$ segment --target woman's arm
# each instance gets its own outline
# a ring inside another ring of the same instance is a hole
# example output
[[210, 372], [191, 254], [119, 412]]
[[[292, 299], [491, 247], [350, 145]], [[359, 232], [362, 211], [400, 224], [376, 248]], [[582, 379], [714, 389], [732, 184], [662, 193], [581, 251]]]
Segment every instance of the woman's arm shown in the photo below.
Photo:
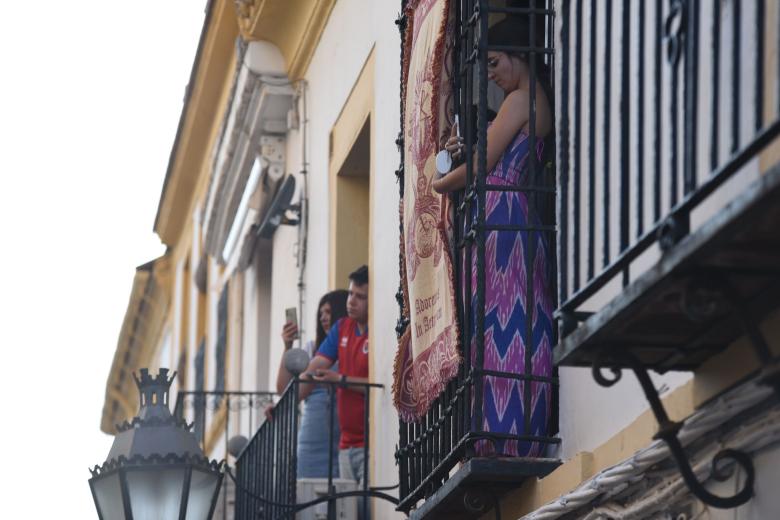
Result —
[[[487, 171], [492, 170], [501, 156], [512, 141], [520, 129], [528, 123], [529, 115], [529, 97], [527, 92], [523, 90], [515, 90], [508, 95], [503, 102], [496, 117], [487, 131]], [[445, 193], [464, 188], [466, 184], [466, 164], [464, 163], [443, 177], [434, 181], [432, 185], [434, 190], [439, 193]], [[475, 164], [478, 159], [475, 152], [473, 158]]]
[[308, 397], [314, 388], [314, 385], [309, 383], [304, 383], [304, 381], [314, 381], [312, 374], [316, 374], [329, 369], [333, 366], [334, 361], [321, 355], [315, 355], [311, 360], [305, 372], [300, 375], [301, 384], [300, 384], [298, 392], [298, 400], [303, 400]]
[[[281, 395], [291, 379], [292, 379], [292, 375], [286, 368], [284, 362], [284, 356], [282, 356], [277, 373], [276, 386], [277, 393]], [[291, 349], [293, 341], [297, 336], [298, 332], [297, 326], [291, 322], [286, 322], [283, 328], [282, 337], [284, 344], [284, 353]]]

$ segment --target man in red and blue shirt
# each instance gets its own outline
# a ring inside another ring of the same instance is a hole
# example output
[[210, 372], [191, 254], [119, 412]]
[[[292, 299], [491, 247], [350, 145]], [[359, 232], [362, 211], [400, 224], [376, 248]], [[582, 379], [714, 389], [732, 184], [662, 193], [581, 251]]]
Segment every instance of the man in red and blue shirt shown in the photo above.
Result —
[[[347, 302], [347, 317], [343, 318], [333, 325], [301, 379], [305, 381], [308, 377], [316, 381], [339, 382], [340, 386], [337, 391], [337, 407], [341, 434], [339, 445], [339, 468], [341, 478], [351, 478], [360, 482], [364, 477], [364, 452], [365, 440], [364, 421], [366, 388], [358, 386], [347, 386], [351, 383], [368, 383], [368, 267], [362, 266], [349, 275], [349, 292]], [[311, 391], [312, 385], [301, 384], [299, 397], [303, 400]], [[330, 369], [338, 361], [338, 371]]]

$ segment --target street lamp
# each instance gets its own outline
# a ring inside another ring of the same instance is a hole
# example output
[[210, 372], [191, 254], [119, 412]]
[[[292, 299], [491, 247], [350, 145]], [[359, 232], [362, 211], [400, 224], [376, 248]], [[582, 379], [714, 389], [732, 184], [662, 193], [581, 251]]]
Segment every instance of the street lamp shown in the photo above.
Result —
[[168, 380], [168, 369], [161, 368], [157, 376], [151, 377], [147, 369], [141, 369], [140, 379], [133, 373], [140, 395], [140, 409], [136, 418], [117, 426], [119, 430], [105, 463], [90, 470], [93, 475], [89, 482], [100, 520], [209, 520], [213, 514], [223, 476], [222, 462], [208, 461], [185, 421], [172, 416], [168, 407], [169, 388], [175, 374]]

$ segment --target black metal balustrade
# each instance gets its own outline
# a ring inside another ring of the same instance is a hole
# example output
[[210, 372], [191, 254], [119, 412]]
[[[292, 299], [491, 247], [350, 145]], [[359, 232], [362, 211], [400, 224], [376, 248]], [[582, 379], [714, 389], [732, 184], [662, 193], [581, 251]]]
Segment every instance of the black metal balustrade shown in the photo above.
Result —
[[338, 466], [338, 454], [334, 447], [334, 436], [338, 423], [336, 408], [336, 389], [341, 383], [317, 383], [330, 387], [330, 415], [327, 427], [329, 454], [329, 470], [327, 480], [328, 494], [306, 502], [299, 502], [296, 489], [297, 477], [297, 451], [299, 408], [298, 398], [302, 382], [296, 377], [290, 383], [274, 407], [271, 419], [264, 422], [238, 457], [234, 471], [228, 468], [227, 473], [236, 483], [235, 520], [264, 520], [293, 519], [296, 513], [322, 503], [328, 503], [328, 520], [336, 520], [336, 500], [357, 497], [363, 518], [367, 518], [370, 498], [379, 498], [396, 504], [398, 500], [384, 492], [393, 489], [398, 486], [374, 487], [369, 485], [370, 430], [369, 426], [371, 389], [382, 388], [382, 385], [370, 383], [346, 383], [347, 388], [359, 389], [365, 393], [365, 404], [363, 412], [365, 439], [363, 450], [363, 474], [367, 476], [358, 485], [358, 490], [338, 493], [334, 480], [334, 473]]
[[[255, 430], [264, 409], [273, 402], [275, 392], [221, 391], [178, 391], [173, 415], [177, 418], [191, 423], [192, 430], [205, 453], [207, 449], [207, 436], [210, 432], [207, 428], [208, 420], [214, 421], [216, 413], [225, 413], [224, 424], [220, 435], [224, 442], [225, 459], [228, 458], [230, 439], [235, 436], [242, 436], [247, 439], [251, 437]], [[226, 481], [221, 491], [214, 517], [226, 520], [233, 517], [230, 513], [232, 497], [228, 484]]]
[[[525, 429], [514, 434], [483, 431], [483, 408], [472, 403], [483, 403], [485, 376], [523, 381], [523, 410], [531, 410], [531, 383], [549, 384], [557, 395], [557, 378], [531, 374], [531, 348], [526, 349], [525, 373], [492, 371], [484, 368], [485, 294], [485, 240], [488, 232], [528, 233], [528, 244], [535, 244], [534, 236], [545, 235], [550, 245], [555, 244], [555, 182], [551, 159], [537, 159], [536, 94], [544, 79], [537, 77], [537, 64], [544, 63], [550, 71], [554, 70], [553, 30], [554, 18], [553, 1], [510, 2], [498, 7], [485, 0], [452, 0], [455, 11], [453, 87], [465, 150], [476, 150], [476, 155], [465, 154], [467, 174], [466, 189], [456, 195], [454, 275], [456, 289], [463, 361], [458, 374], [433, 403], [424, 418], [412, 423], [400, 422], [400, 443], [396, 454], [400, 476], [400, 510], [412, 514], [412, 518], [459, 518], [465, 513], [476, 517], [493, 508], [500, 494], [521, 484], [524, 478], [545, 476], [560, 463], [554, 458], [514, 458], [477, 456], [477, 442], [515, 441], [541, 443], [543, 453], [561, 440], [552, 435], [557, 431], [557, 397], [553, 399], [550, 432], [541, 436], [531, 434], [530, 413], [526, 414]], [[495, 186], [486, 182], [486, 148], [489, 107], [488, 103], [487, 50], [520, 52], [527, 56], [530, 70], [530, 89], [529, 156], [525, 182], [517, 186]], [[521, 192], [527, 198], [531, 213], [538, 212], [542, 221], [523, 226], [487, 225], [485, 216], [486, 194], [492, 191]], [[488, 16], [498, 14], [524, 17], [530, 24], [530, 41], [523, 47], [499, 46], [488, 41]], [[524, 263], [527, 276], [525, 309], [534, 309], [534, 245], [524, 248]], [[403, 198], [403, 119], [398, 142], [402, 159], [398, 173]], [[532, 345], [532, 321], [527, 319], [522, 343]], [[472, 288], [470, 268], [476, 258], [476, 286]], [[397, 23], [403, 36], [407, 21], [402, 13]], [[396, 332], [400, 335], [406, 326], [403, 313]], [[549, 95], [553, 104], [554, 79], [550, 76]], [[546, 140], [545, 153], [554, 151], [552, 140]], [[471, 310], [471, 294], [476, 295], [476, 310]], [[451, 472], [460, 462], [461, 466], [452, 477]], [[551, 272], [556, 261], [550, 256]], [[404, 302], [399, 289], [399, 306]]]
[[[233, 435], [242, 435], [247, 438], [251, 437], [255, 430], [255, 425], [266, 406], [273, 402], [275, 392], [221, 391], [178, 391], [173, 413], [175, 417], [192, 422], [193, 430], [198, 438], [202, 449], [206, 448], [207, 419], [208, 413], [215, 413], [224, 407], [227, 416], [224, 422], [224, 431], [225, 450], [227, 454], [227, 442]], [[235, 414], [241, 414], [235, 431], [231, 431], [231, 416]]]
[[[592, 366], [595, 380], [606, 387], [616, 383], [624, 367], [637, 375], [661, 428], [657, 436], [667, 442], [691, 491], [705, 503], [718, 507], [734, 507], [750, 499], [754, 467], [747, 456], [732, 452], [717, 455], [715, 462], [732, 459], [748, 474], [739, 492], [730, 497], [713, 496], [695, 479], [677, 438], [680, 424], [670, 421], [646, 371], [693, 370], [742, 335], [749, 337], [766, 381], [780, 392], [780, 368], [757, 324], [780, 303], [780, 165], [767, 148], [780, 146], [780, 60], [769, 61], [773, 51], [780, 57], [780, 8], [765, 0], [657, 0], [638, 2], [562, 0], [558, 130], [559, 308], [556, 314], [561, 337], [554, 356], [559, 365]], [[612, 378], [600, 371], [611, 367]]]

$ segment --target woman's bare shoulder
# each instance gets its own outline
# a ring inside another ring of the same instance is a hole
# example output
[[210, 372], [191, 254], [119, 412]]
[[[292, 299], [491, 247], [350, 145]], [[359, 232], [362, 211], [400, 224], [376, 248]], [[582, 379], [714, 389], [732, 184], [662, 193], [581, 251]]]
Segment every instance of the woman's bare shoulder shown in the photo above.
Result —
[[515, 90], [507, 94], [501, 105], [495, 120], [493, 123], [505, 128], [513, 135], [527, 123], [529, 111], [529, 97], [527, 91], [519, 90]]
[[501, 110], [505, 110], [517, 113], [528, 112], [529, 100], [530, 99], [529, 92], [523, 89], [518, 89], [508, 93], [501, 105]]
[[[529, 122], [530, 116], [530, 94], [528, 90], [522, 89], [517, 89], [508, 94], [502, 104], [501, 111], [506, 107], [507, 116], [517, 118], [520, 122], [521, 127], [525, 129]], [[552, 128], [551, 121], [551, 113], [548, 99], [543, 89], [537, 87], [536, 92], [536, 123], [537, 135], [543, 136], [548, 134]]]

